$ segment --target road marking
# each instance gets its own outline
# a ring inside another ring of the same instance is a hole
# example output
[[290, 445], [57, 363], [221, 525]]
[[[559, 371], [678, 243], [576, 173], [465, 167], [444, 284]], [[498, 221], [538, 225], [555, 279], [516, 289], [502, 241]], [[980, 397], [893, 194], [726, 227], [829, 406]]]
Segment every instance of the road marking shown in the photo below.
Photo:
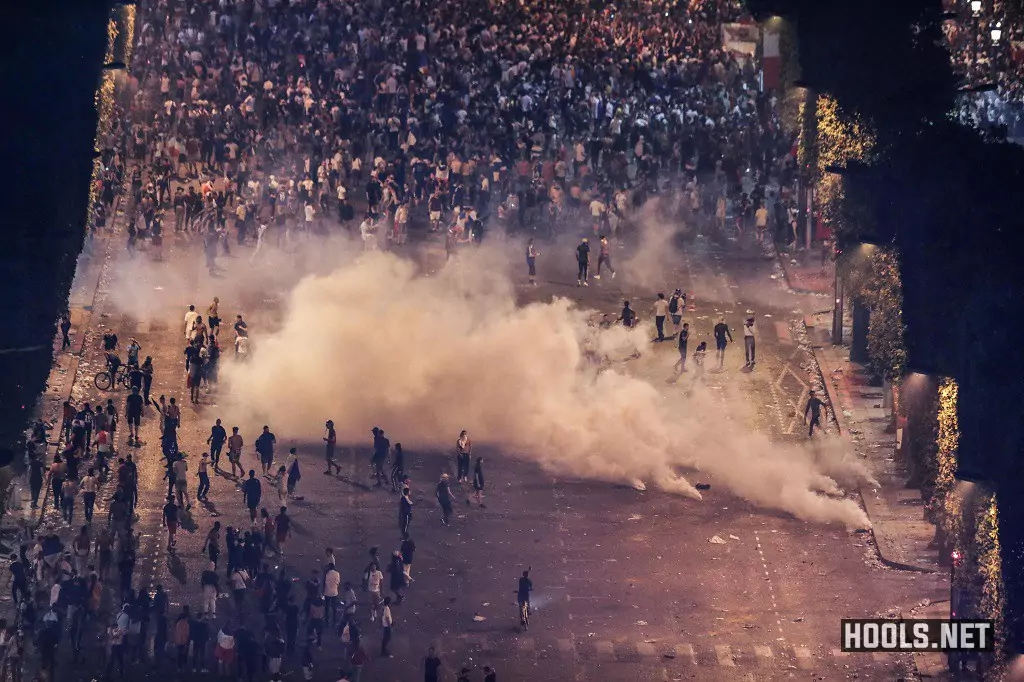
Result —
[[887, 653], [877, 652], [873, 652], [872, 657], [875, 662], [884, 663], [889, 663], [891, 660], [891, 654]]
[[675, 646], [674, 650], [678, 658], [684, 659], [691, 665], [696, 666], [697, 664], [696, 656], [692, 645], [688, 644], [679, 644]]
[[648, 657], [652, 657], [658, 654], [657, 653], [654, 645], [650, 643], [646, 642], [638, 642], [636, 645], [637, 653], [641, 656]]
[[773, 610], [775, 615], [780, 635], [780, 640], [785, 644], [785, 634], [782, 627], [782, 622], [781, 615], [779, 611], [773, 585], [769, 571], [768, 566], [758, 534], [755, 530], [755, 542], [765, 575], [765, 579], [767, 583]]
[[732, 655], [730, 646], [726, 645], [717, 645], [715, 648], [716, 657], [719, 665], [725, 667], [735, 667], [735, 662]]
[[614, 651], [612, 642], [608, 641], [599, 641], [595, 643], [595, 649], [598, 656], [609, 659], [614, 658]]
[[771, 648], [767, 646], [754, 646], [754, 651], [758, 666], [768, 665], [774, 657], [774, 655]]
[[850, 652], [844, 652], [839, 649], [833, 649], [832, 654], [834, 658], [844, 659], [850, 656]]
[[806, 647], [794, 647], [794, 652], [796, 659], [797, 666], [802, 669], [810, 669], [814, 663], [810, 649]]

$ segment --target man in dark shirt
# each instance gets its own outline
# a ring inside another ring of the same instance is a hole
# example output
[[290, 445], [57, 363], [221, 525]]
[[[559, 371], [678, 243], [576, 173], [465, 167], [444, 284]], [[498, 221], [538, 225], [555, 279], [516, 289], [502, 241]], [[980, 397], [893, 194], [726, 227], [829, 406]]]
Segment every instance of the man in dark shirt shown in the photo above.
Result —
[[424, 682], [439, 682], [440, 676], [440, 669], [442, 665], [441, 661], [436, 655], [434, 647], [430, 647], [424, 663]]
[[812, 437], [815, 424], [824, 431], [820, 421], [821, 411], [825, 404], [818, 398], [813, 390], [809, 392], [809, 398], [805, 408], [804, 419], [806, 424], [808, 415], [810, 414], [810, 419], [808, 437]]
[[258, 507], [259, 507], [262, 492], [260, 480], [256, 479], [254, 470], [249, 470], [249, 477], [244, 483], [242, 487], [243, 497], [245, 503], [249, 510], [251, 521], [255, 522]]
[[129, 435], [128, 439], [129, 445], [137, 442], [139, 437], [139, 428], [144, 405], [144, 398], [140, 395], [138, 387], [132, 386], [131, 393], [126, 399], [125, 404], [125, 415], [129, 430]]
[[522, 572], [522, 577], [518, 580], [517, 599], [520, 609], [521, 624], [524, 628], [526, 625], [525, 615], [529, 609], [530, 597], [532, 590], [532, 582], [529, 577], [529, 570]]
[[687, 371], [686, 366], [687, 350], [689, 334], [689, 323], [683, 323], [678, 335], [678, 344], [679, 360], [677, 364], [681, 372]]
[[215, 469], [219, 469], [219, 459], [225, 442], [227, 437], [226, 431], [221, 424], [221, 419], [217, 419], [215, 425], [212, 427], [210, 436], [208, 437], [207, 442], [210, 446], [210, 452], [211, 460]]
[[729, 327], [725, 322], [724, 318], [720, 318], [713, 331], [716, 343], [716, 356], [720, 370], [724, 365], [724, 354], [727, 343], [733, 341]]
[[624, 301], [623, 308], [620, 316], [617, 321], [621, 321], [625, 327], [631, 327], [634, 325], [636, 317], [635, 312], [631, 309], [629, 301]]
[[270, 432], [269, 426], [264, 425], [262, 434], [255, 440], [255, 448], [260, 457], [261, 464], [264, 475], [269, 475], [273, 464], [274, 454], [274, 447], [276, 443], [276, 437]]
[[589, 286], [587, 281], [588, 277], [589, 259], [590, 248], [588, 242], [588, 238], [584, 237], [576, 248], [578, 268], [578, 286]]

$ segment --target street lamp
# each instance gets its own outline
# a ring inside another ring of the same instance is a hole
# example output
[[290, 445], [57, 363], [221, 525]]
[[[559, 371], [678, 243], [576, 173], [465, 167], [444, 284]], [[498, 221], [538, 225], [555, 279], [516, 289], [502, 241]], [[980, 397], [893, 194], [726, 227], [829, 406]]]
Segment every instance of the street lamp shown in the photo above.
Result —
[[982, 7], [982, 0], [971, 0], [970, 5], [971, 11], [974, 17], [978, 17], [980, 15]]
[[998, 45], [1001, 39], [1002, 35], [1001, 22], [997, 22], [993, 28], [992, 28], [990, 33], [993, 45]]

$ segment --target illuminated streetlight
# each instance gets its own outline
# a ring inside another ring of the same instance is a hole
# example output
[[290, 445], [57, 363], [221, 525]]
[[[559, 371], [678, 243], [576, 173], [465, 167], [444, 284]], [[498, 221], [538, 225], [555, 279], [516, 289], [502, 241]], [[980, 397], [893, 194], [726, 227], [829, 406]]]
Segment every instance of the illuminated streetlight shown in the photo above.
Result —
[[982, 7], [982, 0], [971, 0], [970, 6], [971, 8], [972, 14], [976, 17], [980, 15]]
[[1001, 22], [997, 22], [993, 28], [992, 28], [990, 33], [993, 44], [998, 44], [1000, 41], [1002, 35]]

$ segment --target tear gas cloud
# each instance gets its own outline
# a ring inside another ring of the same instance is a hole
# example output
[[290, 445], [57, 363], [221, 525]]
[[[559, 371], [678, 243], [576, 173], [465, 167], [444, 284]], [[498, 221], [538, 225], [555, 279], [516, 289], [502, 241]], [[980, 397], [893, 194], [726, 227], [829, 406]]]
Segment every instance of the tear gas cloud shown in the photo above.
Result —
[[222, 371], [222, 406], [229, 421], [252, 428], [268, 422], [280, 436], [318, 439], [324, 420], [333, 418], [341, 441], [365, 442], [370, 426], [378, 425], [409, 448], [451, 449], [460, 430], [468, 429], [478, 444], [495, 445], [507, 454], [529, 459], [560, 475], [644, 484], [692, 498], [701, 497], [682, 472], [694, 470], [759, 506], [786, 511], [804, 520], [867, 527], [868, 521], [855, 502], [835, 496], [840, 486], [870, 479], [863, 467], [826, 446], [819, 453], [771, 443], [766, 435], [742, 427], [743, 399], [729, 397], [726, 409], [700, 386], [689, 392], [664, 383], [675, 354], [646, 355], [643, 362], [667, 363], [658, 384], [615, 369], [599, 371], [586, 360], [585, 348], [613, 357], [649, 350], [648, 330], [598, 329], [587, 324], [593, 313], [562, 299], [516, 307], [514, 287], [505, 270], [506, 256], [499, 247], [483, 247], [432, 277], [419, 274], [413, 263], [386, 253], [366, 253], [347, 265], [302, 279], [289, 294], [279, 330], [254, 337], [254, 351], [249, 363], [227, 364]]

